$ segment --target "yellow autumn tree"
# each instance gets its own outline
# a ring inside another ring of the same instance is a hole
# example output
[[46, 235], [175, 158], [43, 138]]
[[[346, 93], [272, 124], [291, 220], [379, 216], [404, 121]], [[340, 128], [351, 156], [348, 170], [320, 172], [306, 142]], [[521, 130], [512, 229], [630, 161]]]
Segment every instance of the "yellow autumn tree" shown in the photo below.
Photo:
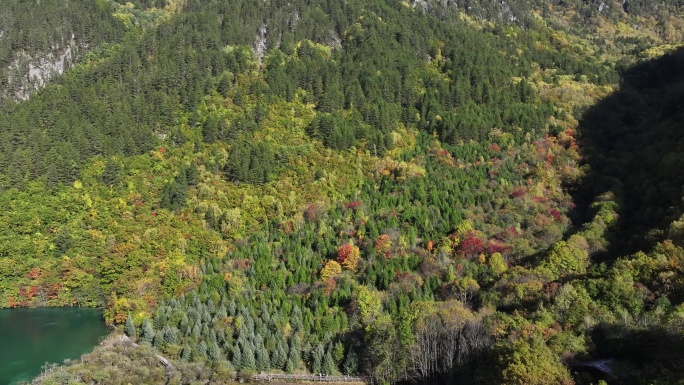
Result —
[[499, 276], [506, 271], [508, 267], [504, 258], [501, 253], [495, 251], [490, 257], [488, 261], [488, 265], [491, 270], [495, 276]]
[[321, 271], [321, 279], [324, 281], [338, 277], [341, 273], [342, 269], [340, 264], [333, 260], [329, 260]]

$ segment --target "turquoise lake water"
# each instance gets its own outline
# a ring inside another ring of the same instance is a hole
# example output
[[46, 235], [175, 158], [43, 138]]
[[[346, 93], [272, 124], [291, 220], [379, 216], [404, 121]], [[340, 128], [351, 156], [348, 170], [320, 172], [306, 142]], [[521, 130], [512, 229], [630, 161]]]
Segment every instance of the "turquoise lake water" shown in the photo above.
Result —
[[48, 363], [61, 363], [66, 359], [74, 359], [92, 350], [99, 342], [102, 337], [108, 334], [108, 330], [104, 324], [101, 311], [93, 309], [63, 308], [45, 308], [43, 309], [0, 309], [0, 384], [14, 385], [24, 381], [28, 381], [41, 373], [41, 367]]

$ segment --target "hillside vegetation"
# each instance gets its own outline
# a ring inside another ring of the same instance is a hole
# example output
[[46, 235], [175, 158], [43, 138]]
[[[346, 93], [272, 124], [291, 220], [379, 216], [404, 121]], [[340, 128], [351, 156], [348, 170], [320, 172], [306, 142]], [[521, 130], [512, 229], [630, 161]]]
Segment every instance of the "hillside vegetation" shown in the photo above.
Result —
[[[259, 372], [367, 374], [379, 382], [501, 384], [670, 384], [681, 379], [682, 277], [682, 222], [680, 161], [682, 98], [681, 4], [675, 1], [617, 3], [524, 1], [490, 2], [324, 1], [140, 1], [127, 4], [71, 0], [102, 13], [83, 12], [101, 22], [85, 54], [73, 68], [21, 102], [6, 100], [0, 114], [0, 307], [77, 306], [104, 307], [106, 321], [139, 342], [142, 348], [106, 344], [82, 360], [43, 377], [37, 383], [224, 383]], [[587, 362], [610, 358], [611, 373], [588, 370]], [[176, 369], [166, 371], [153, 354], [169, 358]]]

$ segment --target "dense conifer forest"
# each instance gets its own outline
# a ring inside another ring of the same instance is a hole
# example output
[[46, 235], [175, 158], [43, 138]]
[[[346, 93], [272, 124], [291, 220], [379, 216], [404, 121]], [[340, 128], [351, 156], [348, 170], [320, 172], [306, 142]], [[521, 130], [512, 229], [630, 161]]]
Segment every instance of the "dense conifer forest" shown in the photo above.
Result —
[[[684, 21], [681, 0], [638, 1], [529, 1], [271, 0], [141, 0], [132, 2], [99, 0], [31, 0], [0, 3], [0, 307], [80, 306], [104, 308], [105, 322], [140, 345], [106, 342], [93, 352], [35, 380], [34, 384], [183, 384], [228, 383], [264, 373], [364, 375], [378, 383], [511, 384], [674, 384], [684, 376], [684, 218], [682, 166], [684, 78]], [[39, 88], [21, 71], [62, 53], [66, 46], [74, 50], [62, 74], [46, 77]]]

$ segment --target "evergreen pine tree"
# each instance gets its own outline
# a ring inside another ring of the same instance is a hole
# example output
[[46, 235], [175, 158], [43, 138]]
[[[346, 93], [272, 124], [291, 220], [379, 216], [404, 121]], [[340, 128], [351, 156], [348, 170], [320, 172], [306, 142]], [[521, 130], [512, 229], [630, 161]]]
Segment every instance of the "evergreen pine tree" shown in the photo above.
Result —
[[207, 346], [205, 342], [206, 341], [200, 341], [197, 348], [198, 355], [201, 357], [205, 357], [207, 353]]
[[283, 344], [282, 341], [279, 341], [273, 354], [272, 363], [272, 367], [280, 369], [284, 369], [287, 359], [287, 353]]
[[155, 334], [151, 324], [148, 318], [145, 318], [142, 323], [142, 333], [141, 338], [142, 342], [151, 343], [153, 341]]
[[121, 167], [118, 161], [111, 158], [109, 158], [106, 163], [105, 168], [101, 176], [102, 183], [106, 186], [112, 186], [116, 187], [119, 183], [119, 175], [121, 171]]
[[214, 343], [211, 343], [208, 350], [208, 354], [211, 360], [216, 361], [221, 357], [221, 352], [216, 342], [212, 342]]
[[266, 349], [262, 344], [261, 347], [257, 348], [256, 359], [256, 364], [257, 370], [262, 371], [267, 370], [271, 366], [269, 357], [268, 353]]
[[178, 340], [178, 336], [179, 332], [177, 329], [178, 328], [166, 326], [163, 331], [163, 334], [164, 342], [170, 344], [174, 344], [179, 341]]
[[192, 332], [192, 334], [191, 332], [193, 338], [198, 339], [199, 339], [201, 332], [201, 324], [198, 320], [193, 327]]
[[185, 362], [189, 361], [191, 357], [192, 351], [190, 347], [186, 344], [187, 345], [184, 345], [182, 350], [180, 359]]
[[345, 374], [349, 375], [353, 375], [357, 373], [359, 364], [358, 359], [356, 352], [353, 348], [350, 348], [347, 354], [345, 361], [343, 365], [343, 370]]
[[319, 350], [315, 350], [312, 355], [313, 357], [313, 361], [312, 365], [311, 370], [314, 374], [318, 374], [321, 373], [322, 366], [321, 364], [322, 358], [318, 351]]
[[296, 369], [296, 365], [294, 359], [290, 358], [291, 359], [288, 359], [286, 364], [285, 371], [288, 373], [293, 373]]
[[157, 331], [154, 335], [152, 343], [153, 346], [158, 349], [164, 344], [164, 335], [162, 331]]
[[242, 352], [239, 344], [236, 344], [233, 350], [232, 360], [231, 361], [236, 370], [242, 369]]
[[133, 321], [131, 314], [129, 313], [127, 316], [126, 321], [124, 327], [124, 331], [127, 336], [133, 338], [135, 338], [136, 334], [136, 328]]
[[323, 362], [323, 366], [322, 367], [323, 373], [328, 374], [330, 375], [335, 373], [337, 370], [337, 368], [333, 359], [330, 351], [328, 351], [325, 355]]
[[248, 345], [244, 347], [242, 356], [241, 367], [242, 369], [251, 370], [255, 370], [256, 368], [256, 363], [254, 351], [252, 347]]
[[[185, 330], [188, 326], [190, 324], [189, 319], [186, 313], [184, 313], [181, 318], [180, 322], [178, 326], [179, 330]], [[177, 305], [177, 307], [175, 308], [181, 307]]]

